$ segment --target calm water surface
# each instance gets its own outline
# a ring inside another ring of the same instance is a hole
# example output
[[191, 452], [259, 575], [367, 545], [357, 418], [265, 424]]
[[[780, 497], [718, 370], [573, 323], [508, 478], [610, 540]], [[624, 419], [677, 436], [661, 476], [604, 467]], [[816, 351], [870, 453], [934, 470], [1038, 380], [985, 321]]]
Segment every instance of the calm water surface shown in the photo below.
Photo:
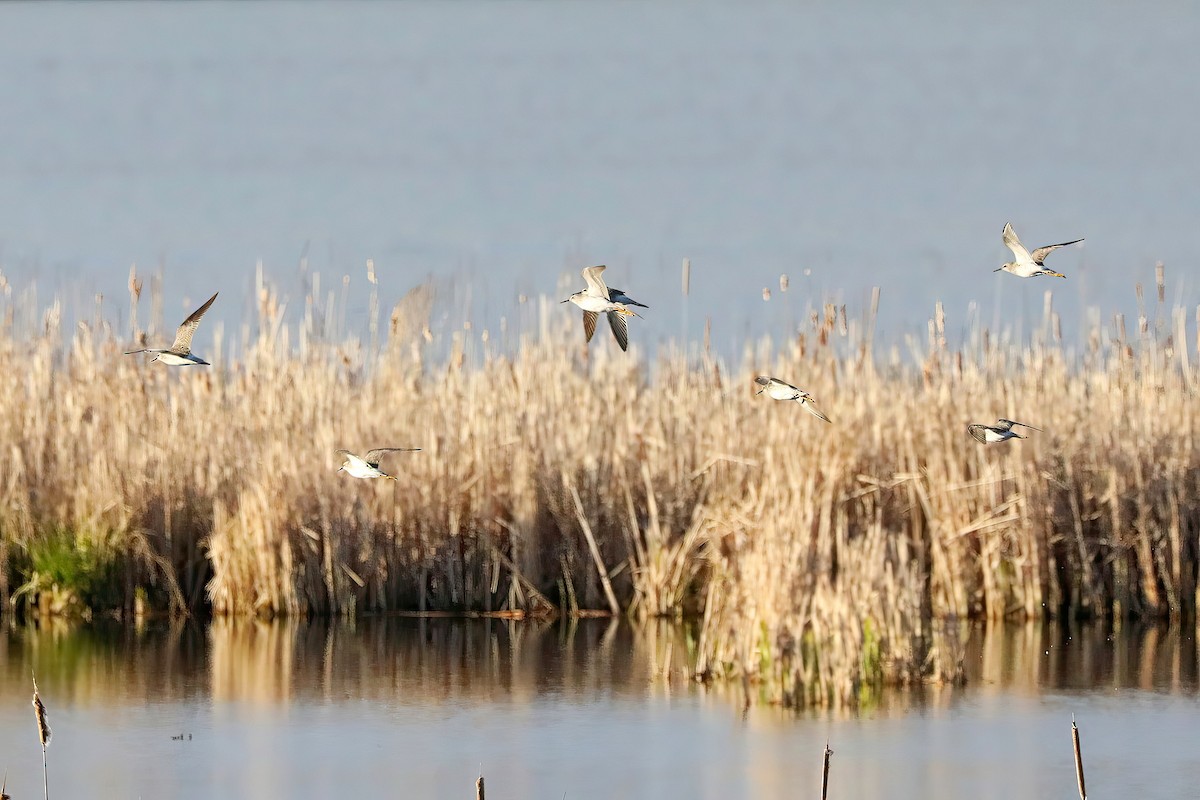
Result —
[[11, 793], [17, 799], [41, 795], [39, 756], [27, 677], [35, 667], [55, 735], [49, 752], [52, 793], [61, 796], [188, 798], [235, 797], [468, 797], [481, 769], [493, 797], [597, 798], [642, 797], [756, 798], [801, 796], [818, 785], [820, 754], [827, 739], [835, 751], [831, 781], [837, 797], [1065, 798], [1075, 794], [1069, 730], [1072, 713], [1081, 724], [1089, 787], [1094, 797], [1187, 797], [1200, 780], [1200, 752], [1194, 737], [1199, 706], [1194, 630], [1141, 629], [1116, 635], [1099, 630], [1009, 629], [972, 637], [965, 656], [970, 687], [893, 693], [861, 713], [789, 713], [758, 705], [743, 716], [738, 693], [694, 687], [680, 677], [684, 643], [678, 631], [593, 621], [567, 626], [437, 620], [373, 620], [352, 625], [215, 623], [211, 627], [81, 628], [8, 628], [0, 639], [0, 745]]
[[[438, 281], [443, 329], [532, 326], [516, 305], [518, 295], [556, 295], [588, 263], [608, 263], [615, 283], [653, 307], [632, 338], [641, 348], [686, 332], [695, 341], [711, 316], [714, 343], [727, 351], [750, 336], [786, 334], [826, 297], [863, 312], [872, 286], [883, 287], [882, 329], [922, 331], [937, 298], [945, 301], [951, 335], [975, 320], [1030, 329], [1041, 317], [1044, 290], [1053, 289], [1068, 338], [1087, 324], [1087, 309], [1134, 311], [1134, 281], [1151, 284], [1156, 260], [1168, 266], [1168, 302], [1200, 303], [1200, 242], [1192, 231], [1200, 212], [1199, 4], [1171, 0], [1146, 7], [1117, 0], [989, 3], [786, 2], [504, 3], [465, 1], [385, 3], [0, 4], [0, 269], [19, 287], [32, 279], [90, 312], [96, 290], [109, 297], [111, 320], [125, 309], [128, 267], [163, 268], [169, 321], [222, 288], [210, 320], [238, 323], [253, 306], [251, 273], [260, 258], [298, 313], [309, 285], [296, 266], [303, 258], [334, 289], [351, 274], [349, 311], [366, 311], [364, 260], [376, 259], [384, 308], [427, 275]], [[1008, 258], [999, 234], [1008, 219], [1030, 246], [1085, 237], [1086, 245], [1054, 253], [1054, 265], [1071, 279], [1019, 281], [990, 271]], [[690, 307], [681, 302], [679, 268], [685, 255], [693, 260]], [[216, 330], [205, 327], [196, 343], [204, 353]], [[793, 279], [786, 296], [777, 290], [784, 271]]]

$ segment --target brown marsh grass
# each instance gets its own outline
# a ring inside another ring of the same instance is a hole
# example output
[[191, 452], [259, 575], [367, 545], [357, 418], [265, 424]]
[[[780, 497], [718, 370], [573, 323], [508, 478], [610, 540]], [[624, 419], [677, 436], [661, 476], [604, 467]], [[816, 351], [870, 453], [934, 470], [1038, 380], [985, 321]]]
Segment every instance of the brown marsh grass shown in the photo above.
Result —
[[[1043, 329], [1022, 345], [975, 328], [960, 347], [948, 345], [940, 305], [924, 341], [871, 342], [872, 321], [828, 306], [783, 342], [759, 342], [733, 367], [703, 351], [686, 358], [671, 349], [652, 359], [579, 340], [576, 317], [543, 300], [538, 334], [524, 335], [511, 355], [494, 355], [484, 333], [460, 332], [450, 342], [429, 344], [430, 288], [420, 286], [396, 306], [375, 348], [359, 339], [329, 335], [319, 298], [309, 298], [303, 321], [288, 325], [278, 298], [260, 281], [257, 318], [234, 346], [217, 330], [211, 368], [166, 369], [120, 352], [143, 331], [114, 332], [101, 312], [64, 337], [56, 305], [43, 314], [10, 300], [0, 320], [0, 589], [46, 611], [92, 605], [69, 582], [101, 571], [121, 613], [133, 613], [141, 597], [162, 608], [257, 616], [413, 611], [548, 613], [594, 609], [697, 619], [694, 674], [755, 680], [771, 701], [793, 704], [853, 702], [883, 685], [959, 679], [961, 618], [1176, 617], [1196, 610], [1200, 495], [1194, 338], [1185, 309], [1165, 309], [1160, 277], [1158, 309], [1127, 333], [1123, 319], [1095, 325], [1079, 351], [1061, 344], [1049, 292]], [[397, 481], [354, 481], [337, 472], [336, 448], [423, 447], [392, 464]], [[754, 397], [752, 377], [776, 374], [808, 389], [836, 423], [825, 426], [794, 406]], [[966, 423], [1016, 417], [1046, 430], [1023, 441], [984, 447], [965, 434]]]

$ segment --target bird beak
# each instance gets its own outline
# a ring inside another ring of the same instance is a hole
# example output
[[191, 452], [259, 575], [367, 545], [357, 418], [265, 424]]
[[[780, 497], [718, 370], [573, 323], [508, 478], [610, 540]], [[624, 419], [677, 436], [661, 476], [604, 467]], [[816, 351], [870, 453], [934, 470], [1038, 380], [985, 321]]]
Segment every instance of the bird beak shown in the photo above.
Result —
[[561, 301], [560, 300], [560, 304], [564, 303], [569, 302], [570, 298], [568, 298]]
[[1000, 268], [997, 268], [992, 271], [994, 272], [1002, 271], [1003, 267]]

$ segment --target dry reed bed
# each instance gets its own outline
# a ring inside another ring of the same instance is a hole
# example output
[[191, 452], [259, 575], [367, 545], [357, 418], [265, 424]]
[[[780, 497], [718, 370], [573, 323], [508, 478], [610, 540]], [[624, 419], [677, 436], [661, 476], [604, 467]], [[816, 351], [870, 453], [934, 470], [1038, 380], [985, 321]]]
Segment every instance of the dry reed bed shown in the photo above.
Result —
[[[1196, 387], [1182, 309], [1142, 325], [1134, 338], [1098, 327], [1080, 355], [1055, 344], [1048, 296], [1046, 330], [1030, 346], [996, 343], [977, 330], [960, 349], [947, 347], [940, 308], [925, 343], [906, 342], [877, 364], [861, 325], [830, 307], [781, 347], [764, 341], [733, 371], [709, 357], [662, 356], [651, 364], [599, 342], [584, 350], [573, 313], [543, 307], [542, 334], [525, 337], [513, 356], [473, 359], [464, 333], [444, 361], [431, 358], [414, 326], [393, 315], [392, 336], [375, 358], [359, 340], [328, 341], [309, 313], [299, 328], [285, 324], [276, 298], [262, 290], [256, 336], [209, 369], [166, 369], [119, 353], [128, 342], [97, 323], [80, 326], [64, 352], [52, 318], [42, 334], [19, 334], [11, 312], [0, 336], [0, 582], [26, 581], [37, 541], [66, 530], [76, 546], [113, 555], [129, 606], [138, 588], [177, 608], [209, 607], [217, 614], [333, 614], [388, 610], [547, 611], [614, 607], [641, 615], [694, 615], [700, 619], [696, 674], [761, 679], [772, 699], [788, 703], [847, 702], [881, 684], [957, 678], [961, 643], [936, 621], [968, 616], [1173, 615], [1195, 610], [1200, 499]], [[359, 482], [337, 473], [336, 447], [422, 446], [392, 463], [399, 482]], [[794, 406], [753, 397], [753, 374], [774, 373], [810, 390], [836, 422], [826, 426]], [[965, 423], [1011, 417], [1046, 429], [1025, 441], [984, 448], [965, 435]]]

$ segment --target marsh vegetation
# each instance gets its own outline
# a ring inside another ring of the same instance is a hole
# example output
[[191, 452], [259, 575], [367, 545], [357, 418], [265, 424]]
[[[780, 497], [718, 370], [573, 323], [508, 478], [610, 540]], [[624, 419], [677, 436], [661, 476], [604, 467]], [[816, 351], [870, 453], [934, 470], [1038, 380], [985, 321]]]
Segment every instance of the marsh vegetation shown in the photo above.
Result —
[[[131, 275], [131, 307], [61, 330], [59, 308], [35, 309], [10, 291], [0, 305], [0, 589], [17, 613], [133, 614], [149, 610], [240, 616], [343, 615], [404, 611], [552, 615], [591, 611], [692, 620], [694, 675], [733, 678], [762, 687], [765, 699], [791, 704], [853, 702], [883, 685], [960, 679], [959, 621], [969, 618], [1176, 617], [1195, 613], [1200, 499], [1195, 325], [1187, 309], [1166, 307], [1161, 272], [1157, 300], [1137, 321], [1096, 319], [1079, 346], [1064, 345], [1049, 292], [1041, 328], [1026, 339], [973, 326], [958, 343], [947, 339], [944, 311], [936, 307], [925, 337], [873, 342], [871, 310], [821, 307], [785, 339], [753, 343], [733, 364], [706, 349], [668, 346], [649, 356], [637, 333], [629, 354], [602, 342], [584, 348], [576, 314], [543, 299], [534, 324], [501, 353], [484, 331], [463, 330], [443, 342], [429, 334], [430, 288], [418, 287], [382, 315], [375, 295], [366, 338], [333, 330], [337, 298], [308, 297], [302, 319], [289, 323], [277, 294], [259, 278], [256, 316], [231, 343], [217, 325], [210, 367], [169, 369], [120, 354], [139, 338], [140, 283]], [[338, 472], [337, 448], [422, 447], [391, 464], [398, 481], [356, 481]], [[793, 405], [754, 398], [756, 374], [780, 375], [811, 392], [835, 423], [827, 426]], [[966, 424], [1020, 418], [1045, 430], [1025, 440], [983, 447], [966, 434]]]

